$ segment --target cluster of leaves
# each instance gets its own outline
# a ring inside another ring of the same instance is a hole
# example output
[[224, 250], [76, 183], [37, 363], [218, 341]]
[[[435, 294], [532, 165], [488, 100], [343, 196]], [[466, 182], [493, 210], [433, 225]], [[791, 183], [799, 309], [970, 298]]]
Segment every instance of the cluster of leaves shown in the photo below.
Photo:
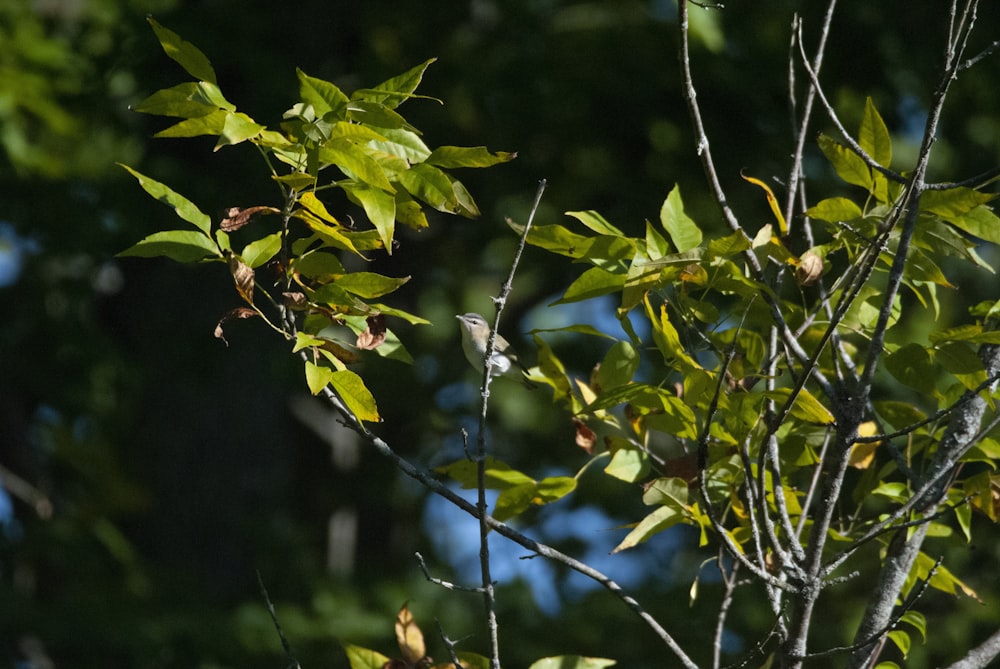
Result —
[[[900, 232], [890, 224], [906, 194], [901, 180], [890, 178], [891, 144], [886, 125], [869, 99], [858, 135], [862, 152], [874, 159], [871, 165], [854, 151], [821, 134], [818, 144], [840, 177], [863, 190], [862, 205], [844, 196], [823, 200], [805, 212], [824, 239], [797, 255], [772, 192], [761, 180], [743, 177], [765, 190], [776, 220], [751, 236], [740, 230], [710, 240], [685, 211], [679, 190], [674, 188], [663, 203], [658, 225], [646, 220], [644, 237], [630, 237], [595, 211], [567, 212], [585, 230], [578, 232], [560, 224], [530, 228], [527, 243], [589, 266], [565, 291], [559, 303], [618, 295], [617, 317], [628, 338], [614, 341], [587, 381], [574, 377], [537, 330], [539, 366], [531, 378], [549, 386], [575, 419], [577, 443], [597, 460], [607, 460], [606, 474], [640, 486], [643, 502], [654, 510], [634, 524], [615, 551], [633, 547], [679, 523], [700, 527], [703, 546], [712, 534], [736, 553], [752, 554], [761, 513], [777, 519], [771, 529], [779, 541], [806, 542], [812, 522], [808, 507], [816, 492], [822, 455], [836, 432], [850, 418], [840, 392], [863, 364], [882, 306], [884, 277], [892, 264]], [[928, 403], [921, 407], [895, 399], [874, 400], [856, 428], [849, 464], [862, 473], [830, 535], [848, 550], [881, 521], [883, 532], [924, 516], [914, 511], [891, 516], [891, 505], [905, 505], [915, 493], [912, 481], [899, 473], [901, 461], [919, 470], [929, 460], [946, 427], [946, 411], [976, 392], [993, 401], [977, 344], [1000, 344], [1000, 334], [989, 325], [1000, 311], [999, 301], [976, 305], [969, 323], [932, 332], [927, 343], [885, 343], [885, 369], [900, 383], [920, 392]], [[976, 251], [980, 240], [1000, 244], [1000, 220], [986, 205], [994, 196], [965, 186], [946, 186], [923, 194], [914, 240], [907, 253], [903, 282], [916, 298], [914, 309], [939, 310], [938, 289], [954, 289], [940, 266], [947, 256], [993, 272]], [[988, 465], [967, 468], [953, 481], [945, 502], [966, 538], [971, 538], [971, 510], [997, 521], [1000, 477], [994, 470], [1000, 451], [996, 435], [986, 434], [963, 460]], [[535, 504], [552, 502], [575, 490], [575, 478], [557, 477], [536, 481], [493, 460], [487, 468], [487, 483], [501, 491], [496, 512], [506, 517]], [[921, 553], [906, 591], [922, 580], [946, 592], [976, 593], [927, 555]], [[459, 463], [441, 469], [469, 486], [474, 480], [472, 469]], [[889, 327], [905, 320], [904, 301], [896, 295]], [[953, 532], [941, 513], [931, 529], [938, 536]], [[589, 325], [572, 325], [561, 330], [606, 337]], [[923, 617], [911, 610], [902, 618], [923, 633]], [[910, 646], [907, 632], [896, 630], [891, 637], [904, 652]], [[780, 339], [786, 330], [802, 348], [798, 354]], [[886, 433], [906, 439], [905, 451], [899, 454]], [[651, 346], [638, 334], [651, 332]]]
[[[156, 137], [217, 137], [215, 149], [248, 142], [258, 149], [282, 198], [276, 206], [258, 203], [229, 208], [218, 223], [181, 194], [130, 167], [125, 167], [149, 195], [173, 208], [177, 216], [194, 227], [151, 234], [120, 255], [146, 257], [165, 256], [182, 263], [215, 262], [227, 264], [244, 305], [222, 317], [215, 335], [224, 339], [222, 323], [229, 318], [260, 318], [310, 356], [305, 365], [306, 381], [314, 394], [330, 386], [360, 421], [379, 421], [376, 403], [360, 377], [346, 366], [360, 359], [361, 351], [374, 350], [383, 356], [409, 362], [408, 352], [384, 320], [388, 316], [423, 325], [426, 319], [377, 301], [401, 287], [409, 278], [346, 269], [340, 255], [347, 253], [367, 261], [367, 254], [380, 251], [392, 254], [397, 223], [418, 230], [429, 226], [426, 208], [473, 219], [480, 211], [466, 188], [446, 170], [492, 166], [515, 158], [514, 153], [492, 153], [481, 147], [427, 147], [418, 130], [396, 111], [403, 102], [420, 96], [414, 93], [432, 59], [372, 88], [359, 89], [349, 96], [332, 83], [297, 71], [300, 97], [285, 114], [278, 129], [271, 129], [238, 110], [222, 93], [209, 60], [199, 49], [152, 19], [148, 19], [164, 51], [195, 79], [154, 93], [135, 107], [140, 112], [182, 119], [158, 133]], [[336, 191], [362, 210], [371, 227], [356, 227], [352, 219], [334, 215], [320, 196]], [[262, 288], [258, 272], [271, 270], [271, 286]], [[265, 216], [281, 222], [269, 227], [256, 222]]]

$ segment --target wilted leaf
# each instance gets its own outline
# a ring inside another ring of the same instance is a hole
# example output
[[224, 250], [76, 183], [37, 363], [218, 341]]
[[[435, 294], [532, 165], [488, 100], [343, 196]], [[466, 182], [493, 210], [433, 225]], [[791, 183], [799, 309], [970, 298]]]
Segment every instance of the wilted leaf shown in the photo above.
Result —
[[395, 623], [395, 630], [397, 643], [403, 658], [407, 662], [414, 665], [426, 656], [426, 649], [423, 635], [408, 607], [404, 605], [398, 613]]
[[245, 301], [252, 305], [255, 281], [254, 270], [244, 263], [240, 257], [234, 254], [230, 254], [228, 258], [229, 267], [234, 280], [237, 291]]
[[[881, 441], [874, 442], [857, 442], [852, 445], [851, 451], [849, 457], [849, 465], [858, 469], [866, 469], [871, 466], [877, 448], [881, 445]], [[874, 436], [877, 432], [877, 424], [873, 421], [865, 421], [858, 426], [858, 435], [863, 437]]]
[[252, 318], [258, 316], [258, 313], [252, 309], [245, 307], [238, 307], [227, 312], [218, 322], [214, 331], [214, 337], [221, 339], [228, 347], [228, 342], [225, 338], [223, 330], [223, 323], [234, 318], [243, 319]]
[[368, 328], [358, 335], [356, 346], [362, 350], [373, 350], [382, 344], [386, 338], [386, 333], [385, 318], [382, 315], [370, 316], [367, 319]]
[[250, 223], [252, 218], [258, 215], [266, 213], [280, 213], [280, 210], [269, 206], [255, 206], [247, 208], [233, 207], [226, 210], [226, 214], [220, 223], [220, 228], [226, 232], [231, 232], [239, 229]]
[[587, 453], [593, 455], [594, 449], [596, 443], [597, 437], [596, 433], [590, 428], [579, 418], [573, 417], [572, 419], [575, 429], [575, 443]]
[[781, 236], [788, 234], [787, 224], [778, 204], [776, 197], [770, 187], [764, 182], [753, 177], [749, 177], [741, 172], [740, 174], [743, 179], [759, 187], [764, 190], [768, 204], [778, 224]]

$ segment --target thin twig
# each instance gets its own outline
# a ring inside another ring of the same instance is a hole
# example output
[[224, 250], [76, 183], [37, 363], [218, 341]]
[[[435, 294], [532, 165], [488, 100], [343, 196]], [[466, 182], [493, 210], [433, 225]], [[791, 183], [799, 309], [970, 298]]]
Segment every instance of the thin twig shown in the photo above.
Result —
[[480, 566], [483, 597], [491, 648], [490, 669], [500, 669], [498, 626], [495, 602], [495, 590], [491, 572], [489, 545], [490, 528], [486, 521], [487, 514], [486, 485], [486, 461], [487, 457], [486, 428], [488, 411], [489, 389], [494, 365], [492, 364], [500, 318], [511, 290], [514, 277], [532, 224], [546, 186], [544, 178], [539, 183], [535, 199], [522, 233], [507, 279], [501, 288], [499, 296], [494, 299], [496, 315], [487, 343], [483, 364], [483, 375], [476, 458], [477, 472], [477, 504], [480, 534]]
[[273, 605], [270, 599], [261, 574], [257, 569], [256, 574], [260, 592], [264, 599], [273, 624], [278, 634], [283, 649], [290, 661], [290, 667], [294, 667], [297, 669], [301, 666], [295, 657], [290, 645], [285, 635], [279, 622]]

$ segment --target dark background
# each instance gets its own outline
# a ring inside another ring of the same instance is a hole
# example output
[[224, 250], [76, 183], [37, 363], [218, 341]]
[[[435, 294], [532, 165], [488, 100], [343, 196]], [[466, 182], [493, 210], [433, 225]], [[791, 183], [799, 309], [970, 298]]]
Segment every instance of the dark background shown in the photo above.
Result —
[[[9, 493], [0, 498], [0, 666], [46, 656], [60, 667], [275, 667], [287, 664], [256, 587], [259, 569], [303, 667], [347, 666], [338, 639], [393, 653], [391, 618], [407, 599], [430, 638], [436, 617], [462, 648], [484, 652], [480, 599], [427, 585], [412, 556], [418, 549], [441, 578], [461, 578], [469, 534], [448, 526], [471, 522], [451, 515], [443, 525], [419, 488], [356, 443], [307, 394], [298, 360], [259, 322], [230, 323], [227, 347], [211, 335], [217, 320], [239, 300], [219, 266], [180, 266], [165, 260], [117, 259], [114, 255], [154, 231], [177, 227], [170, 211], [154, 202], [114, 162], [124, 162], [169, 185], [212, 214], [234, 205], [276, 204], [278, 194], [249, 144], [213, 152], [211, 139], [152, 140], [167, 122], [128, 111], [141, 99], [188, 76], [161, 51], [144, 17], [149, 13], [208, 54], [227, 98], [259, 122], [273, 126], [297, 99], [296, 67], [348, 90], [378, 83], [436, 55], [419, 91], [445, 102], [409, 101], [401, 110], [433, 146], [450, 144], [519, 152], [514, 163], [459, 174], [484, 213], [476, 222], [435, 216], [429, 231], [402, 234], [399, 251], [372, 264], [373, 271], [412, 278], [392, 303], [431, 319], [432, 327], [396, 326], [417, 364], [370, 359], [359, 370], [377, 397], [385, 422], [377, 431], [404, 456], [430, 468], [460, 455], [457, 429], [475, 424], [476, 379], [459, 352], [455, 313], [490, 310], [517, 242], [503, 219], [524, 219], [539, 179], [549, 180], [538, 222], [565, 222], [562, 211], [596, 209], [629, 234], [638, 235], [676, 182], [702, 228], [722, 232], [721, 216], [708, 198], [679, 84], [673, 2], [470, 1], [264, 2], [153, 0], [83, 3], [15, 0], [0, 11], [0, 249], [21, 259], [20, 270], [0, 287], [0, 461]], [[761, 192], [738, 178], [741, 169], [773, 184], [786, 178], [792, 143], [787, 87], [789, 28], [794, 11], [803, 15], [807, 44], [816, 44], [820, 2], [731, 2], [720, 12], [692, 8], [695, 79], [719, 171], [734, 207], [752, 229], [770, 220]], [[938, 70], [946, 23], [940, 3], [852, 2], [839, 6], [821, 77], [848, 128], [855, 128], [870, 95], [892, 131], [897, 166], [910, 165]], [[507, 575], [499, 599], [504, 660], [509, 667], [565, 652], [613, 657], [627, 667], [665, 666], [665, 650], [616, 599], [585, 588], [555, 568], [530, 566]], [[677, 553], [691, 538], [682, 531], [639, 548], [621, 578], [642, 591], [643, 601], [702, 661], [707, 660], [717, 587], [706, 568], [698, 606], [688, 608], [688, 590], [705, 556]], [[954, 84], [929, 178], [957, 181], [991, 168], [1000, 159], [1000, 61], [993, 55]], [[966, 576], [988, 605], [930, 593], [934, 656], [917, 647], [907, 666], [922, 667], [953, 657], [998, 622], [996, 579], [978, 569], [1000, 558], [997, 529], [977, 518], [977, 543], [947, 543], [951, 569]], [[584, 463], [566, 413], [516, 387], [502, 387], [494, 399], [494, 440], [501, 456], [533, 475], [572, 473]], [[611, 529], [642, 513], [630, 491], [596, 473], [582, 478], [583, 493], [527, 520], [533, 532], [601, 562], [622, 533]], [[560, 320], [545, 308], [581, 270], [531, 248], [527, 250], [506, 317], [510, 338], [531, 351], [519, 333]], [[770, 624], [763, 598], [747, 594], [735, 606], [727, 649], [736, 660]], [[827, 601], [834, 624], [816, 631], [816, 648], [841, 644], [868, 585], [856, 579]], [[813, 145], [807, 154], [810, 199], [855, 192], [835, 180]], [[582, 375], [603, 355], [600, 342], [561, 342], [559, 352]], [[983, 2], [973, 53], [996, 38], [1000, 6]], [[582, 535], [568, 531], [587, 509], [579, 499], [600, 499], [607, 515]], [[357, 524], [357, 541], [328, 542], [333, 517]], [[995, 300], [995, 283], [977, 288]]]

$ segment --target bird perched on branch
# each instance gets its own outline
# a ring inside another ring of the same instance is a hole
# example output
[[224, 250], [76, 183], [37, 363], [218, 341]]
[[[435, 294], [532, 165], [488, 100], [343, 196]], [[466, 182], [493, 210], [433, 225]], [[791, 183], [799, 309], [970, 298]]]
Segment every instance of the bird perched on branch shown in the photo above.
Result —
[[[473, 312], [455, 316], [461, 322], [462, 348], [466, 358], [475, 369], [482, 371], [486, 354], [486, 349], [491, 331], [490, 324], [480, 315]], [[492, 376], [502, 376], [521, 381], [532, 390], [538, 386], [527, 379], [528, 371], [520, 361], [513, 348], [505, 338], [498, 334], [494, 341], [494, 350], [491, 358]]]

